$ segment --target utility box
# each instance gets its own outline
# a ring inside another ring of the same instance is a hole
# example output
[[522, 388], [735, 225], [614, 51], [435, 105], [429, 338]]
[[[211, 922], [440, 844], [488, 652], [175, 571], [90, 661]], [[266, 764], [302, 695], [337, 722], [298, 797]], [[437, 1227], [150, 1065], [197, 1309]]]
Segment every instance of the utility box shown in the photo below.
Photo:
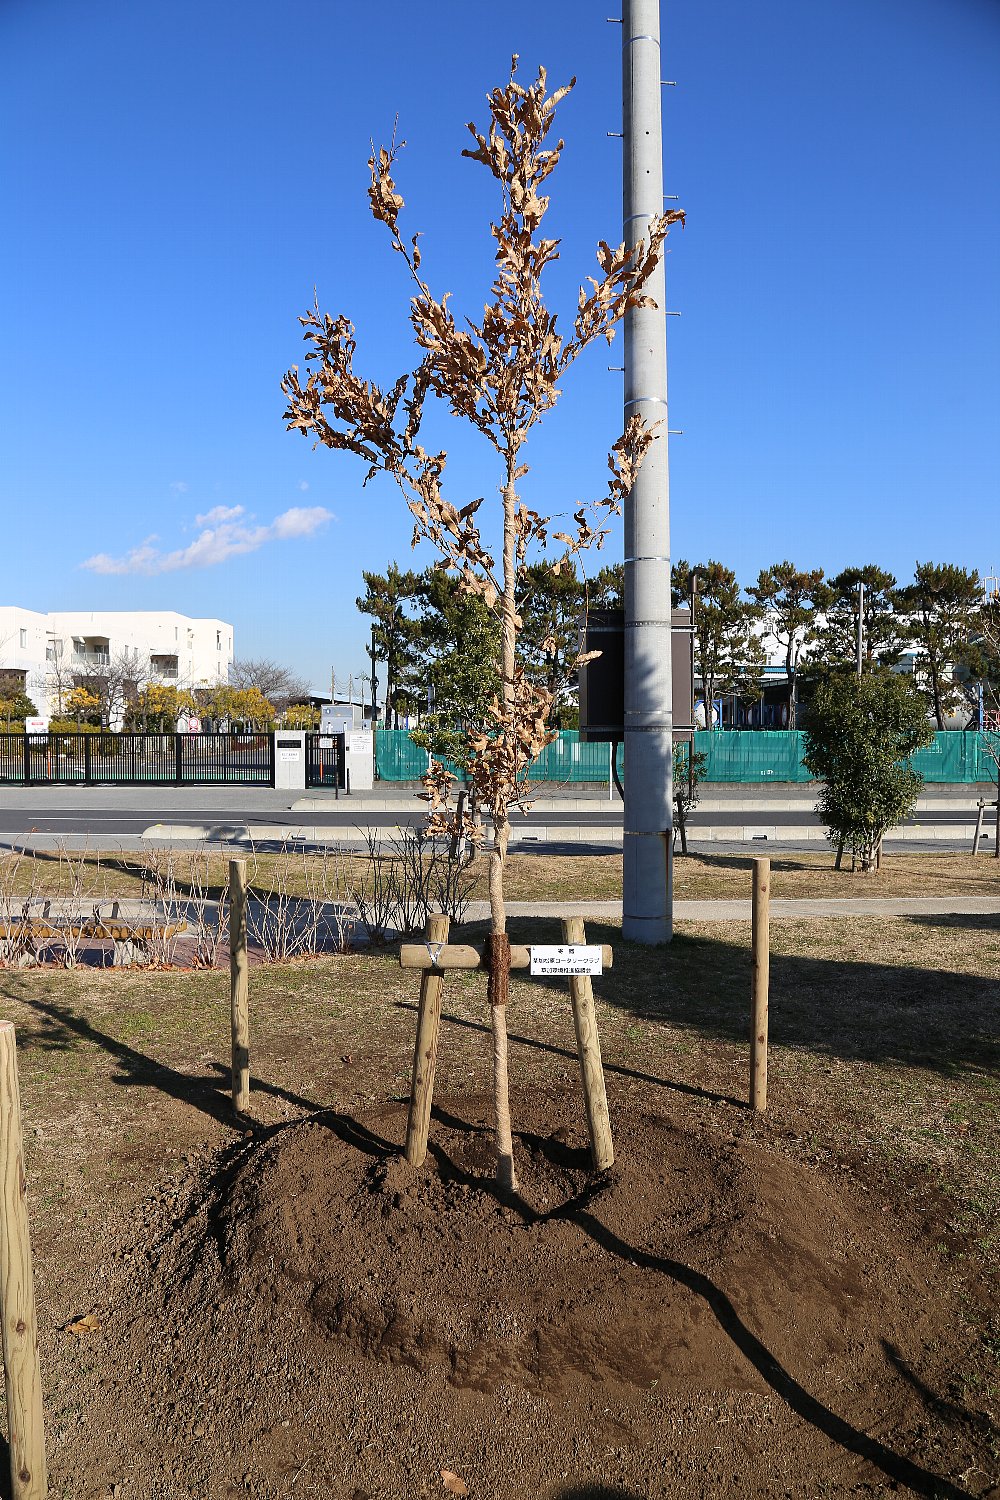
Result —
[[374, 738], [370, 729], [348, 729], [344, 736], [346, 776], [346, 786], [349, 793], [372, 790], [374, 781]]
[[275, 776], [274, 784], [276, 789], [287, 790], [304, 790], [306, 785], [306, 735], [304, 731], [289, 731], [284, 730], [275, 732], [275, 752], [274, 756]]
[[[617, 741], [624, 738], [625, 630], [624, 611], [620, 610], [589, 611], [581, 627], [581, 650], [585, 653], [600, 651], [599, 657], [584, 664], [579, 671], [579, 702], [580, 740], [584, 742]], [[673, 732], [677, 739], [689, 739], [693, 730], [692, 706], [691, 614], [685, 610], [673, 610], [671, 618], [672, 692]]]

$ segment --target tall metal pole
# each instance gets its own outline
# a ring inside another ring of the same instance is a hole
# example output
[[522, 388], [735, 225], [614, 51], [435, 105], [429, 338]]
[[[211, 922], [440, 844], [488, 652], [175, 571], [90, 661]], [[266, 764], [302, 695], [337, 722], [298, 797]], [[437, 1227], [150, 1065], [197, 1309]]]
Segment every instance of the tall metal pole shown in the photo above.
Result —
[[863, 672], [864, 642], [864, 608], [865, 586], [863, 581], [859, 581], [858, 588], [858, 611], [857, 634], [857, 673], [860, 678]]
[[371, 678], [371, 720], [373, 732], [376, 726], [377, 718], [377, 699], [378, 681], [376, 673], [376, 627], [374, 622], [371, 629], [371, 645], [368, 653], [370, 656], [372, 669]]
[[[662, 262], [644, 289], [656, 306], [627, 311], [624, 322], [624, 412], [626, 421], [636, 413], [659, 428], [626, 504], [624, 517], [625, 639], [623, 937], [646, 944], [665, 943], [672, 938], [672, 777], [671, 614], [668, 481], [665, 280]], [[659, 0], [623, 0], [623, 209], [625, 241], [631, 246], [645, 235], [650, 220], [663, 212]]]

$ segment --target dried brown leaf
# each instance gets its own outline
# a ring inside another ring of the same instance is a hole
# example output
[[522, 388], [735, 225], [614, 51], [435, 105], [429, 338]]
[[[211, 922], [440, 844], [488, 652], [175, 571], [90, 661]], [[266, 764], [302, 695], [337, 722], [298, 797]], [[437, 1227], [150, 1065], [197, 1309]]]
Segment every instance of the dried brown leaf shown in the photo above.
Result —
[[72, 1321], [67, 1326], [68, 1330], [80, 1336], [97, 1331], [101, 1326], [101, 1322], [94, 1313], [89, 1313]]

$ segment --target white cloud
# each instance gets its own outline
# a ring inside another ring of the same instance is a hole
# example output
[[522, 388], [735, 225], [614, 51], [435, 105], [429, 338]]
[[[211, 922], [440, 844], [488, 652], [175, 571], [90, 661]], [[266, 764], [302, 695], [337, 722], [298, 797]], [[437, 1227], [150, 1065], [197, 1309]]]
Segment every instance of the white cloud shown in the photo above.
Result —
[[230, 507], [220, 505], [213, 508], [206, 513], [195, 517], [195, 526], [200, 527], [213, 527], [226, 522], [235, 520], [245, 514], [245, 508], [239, 505]]
[[181, 480], [170, 482], [170, 489], [176, 493], [181, 494], [187, 493], [189, 489], [189, 485], [187, 481]]
[[239, 518], [244, 515], [244, 508], [220, 506], [197, 519], [196, 523], [204, 528], [188, 546], [166, 552], [154, 545], [158, 538], [151, 536], [120, 558], [101, 552], [84, 561], [81, 566], [101, 575], [143, 574], [149, 576], [186, 569], [216, 566], [232, 557], [251, 553], [271, 542], [308, 537], [336, 517], [324, 507], [293, 507], [279, 515], [269, 525], [253, 525]]
[[303, 480], [298, 483], [298, 489], [302, 492], [308, 491], [310, 487], [308, 482]]

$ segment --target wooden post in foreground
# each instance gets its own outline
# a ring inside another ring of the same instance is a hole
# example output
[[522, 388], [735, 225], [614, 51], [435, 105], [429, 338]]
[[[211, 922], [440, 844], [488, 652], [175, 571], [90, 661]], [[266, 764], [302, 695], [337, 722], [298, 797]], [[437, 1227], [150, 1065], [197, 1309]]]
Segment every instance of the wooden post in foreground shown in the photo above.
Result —
[[246, 1114], [250, 1101], [249, 1044], [249, 985], [246, 916], [246, 859], [232, 859], [229, 864], [229, 920], [232, 1050], [232, 1101], [237, 1114]]
[[[422, 1165], [426, 1155], [439, 1037], [444, 978], [441, 971], [425, 970], [422, 974], [405, 1148], [405, 1159], [414, 1167]], [[426, 943], [433, 948], [447, 943], [450, 926], [449, 916], [429, 913], [425, 928]]]
[[[570, 983], [572, 1005], [594, 1166], [597, 1171], [609, 1169], [615, 1160], [591, 980], [590, 976], [571, 976]], [[567, 944], [586, 944], [583, 918], [571, 917], [563, 920], [563, 937]]]
[[0, 1202], [0, 1305], [12, 1500], [42, 1500], [48, 1494], [37, 1329], [27, 1209], [14, 1024], [4, 1021], [0, 1023], [0, 1146], [3, 1168]]
[[767, 1051], [768, 1027], [770, 859], [756, 857], [753, 862], [752, 907], [752, 1028], [750, 1102], [756, 1112], [764, 1112], [766, 1108], [767, 1090]]

